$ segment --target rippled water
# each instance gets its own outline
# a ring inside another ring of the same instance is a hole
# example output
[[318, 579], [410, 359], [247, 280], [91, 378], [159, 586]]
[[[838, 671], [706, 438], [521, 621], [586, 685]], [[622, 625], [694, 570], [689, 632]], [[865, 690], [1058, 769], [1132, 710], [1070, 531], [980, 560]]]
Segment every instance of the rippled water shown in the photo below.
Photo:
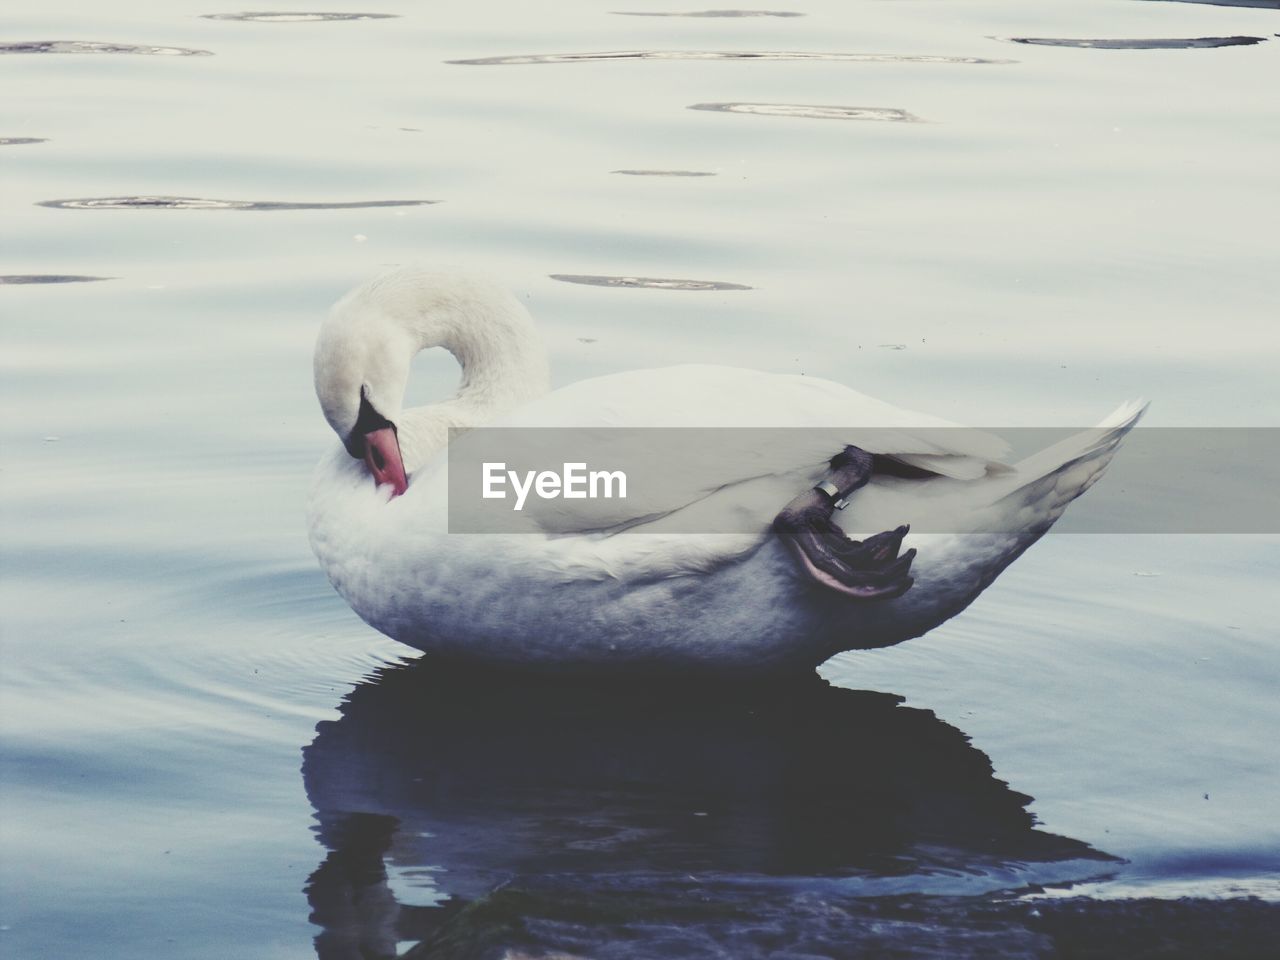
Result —
[[[515, 946], [585, 955], [757, 956], [773, 948], [830, 956], [843, 944], [960, 957], [1000, 948], [1037, 956], [1111, 920], [1110, 898], [1227, 898], [1122, 908], [1146, 945], [1173, 928], [1220, 943], [1276, 924], [1274, 910], [1241, 899], [1280, 900], [1277, 539], [1259, 536], [1053, 536], [1031, 550], [964, 616], [903, 647], [836, 657], [812, 684], [754, 691], [549, 688], [493, 677], [444, 677], [359, 623], [314, 568], [301, 511], [312, 464], [333, 440], [311, 395], [309, 351], [318, 317], [351, 284], [408, 259], [477, 265], [507, 279], [543, 325], [559, 384], [604, 372], [692, 359], [822, 375], [907, 405], [986, 425], [1079, 425], [1142, 393], [1154, 426], [1277, 426], [1274, 235], [1279, 23], [1274, 2], [804, 3], [778, 11], [610, 10], [588, 2], [248, 12], [138, 0], [124, 9], [56, 0], [6, 12], [0, 51], [3, 194], [3, 510], [0, 950], [7, 956], [339, 957], [368, 955], [483, 956]], [[456, 373], [443, 358], [420, 357], [412, 401], [447, 395]], [[1203, 37], [1265, 40], [1207, 49]], [[996, 899], [1047, 886], [1052, 898]]]
[[226, 200], [186, 197], [148, 196], [131, 196], [127, 197], [105, 197], [40, 201], [39, 206], [67, 209], [208, 209], [275, 210], [338, 209], [381, 207], [418, 206], [432, 203], [434, 201], [412, 200], [382, 200], [343, 202], [258, 201]]

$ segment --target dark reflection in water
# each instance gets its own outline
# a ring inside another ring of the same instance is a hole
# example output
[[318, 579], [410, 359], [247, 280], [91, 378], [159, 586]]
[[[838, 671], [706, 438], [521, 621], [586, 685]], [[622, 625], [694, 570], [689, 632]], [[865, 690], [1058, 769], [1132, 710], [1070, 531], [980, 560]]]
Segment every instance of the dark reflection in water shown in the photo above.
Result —
[[706, 177], [715, 176], [715, 172], [699, 171], [675, 170], [622, 169], [610, 171], [614, 174], [637, 176], [691, 177]]
[[1108, 49], [1168, 49], [1211, 48], [1242, 45], [1249, 45], [1264, 42], [1266, 38], [1247, 36], [1230, 36], [1181, 39], [1082, 39], [1060, 38], [995, 38], [1023, 44], [1068, 47]]
[[613, 11], [614, 15], [652, 17], [725, 18], [773, 17], [778, 18], [790, 18], [806, 16], [802, 13], [793, 11], [743, 10], [725, 9], [727, 10], [712, 10], [681, 12], [638, 11]]
[[29, 41], [0, 43], [0, 54], [75, 54], [79, 53], [102, 54], [125, 54], [167, 56], [211, 56], [213, 51], [178, 47], [137, 45], [87, 41]]
[[[814, 935], [839, 943], [846, 926], [885, 896], [958, 896], [1109, 873], [1115, 860], [1081, 842], [1036, 830], [1025, 797], [994, 777], [990, 761], [958, 730], [892, 695], [835, 688], [815, 676], [766, 688], [549, 683], [460, 672], [426, 660], [383, 669], [353, 691], [304, 752], [302, 773], [327, 855], [306, 884], [321, 957], [393, 956], [397, 941], [423, 940], [413, 955], [487, 957], [496, 947], [571, 950], [631, 941], [643, 956], [701, 956], [699, 943], [734, 945], [731, 956], [760, 957]], [[761, 926], [773, 929], [773, 940], [760, 940]]]
[[47, 142], [47, 138], [19, 137], [2, 137], [0, 140], [0, 146], [26, 145]]
[[751, 290], [751, 286], [721, 281], [707, 281], [701, 280], [620, 276], [576, 275], [555, 274], [549, 275], [551, 279], [570, 283], [609, 287], [646, 288], [691, 291], [708, 291]]
[[201, 15], [204, 19], [238, 21], [267, 22], [315, 22], [338, 21], [354, 21], [399, 18], [399, 15], [379, 13], [308, 12], [279, 12], [262, 11], [258, 12], [223, 13]]
[[658, 60], [812, 60], [858, 62], [984, 64], [1008, 64], [1017, 62], [1011, 60], [946, 56], [809, 52], [805, 51], [619, 51], [553, 54], [514, 55], [445, 61], [450, 64], [469, 65], [511, 65], [647, 59]]
[[920, 118], [900, 108], [864, 107], [857, 106], [749, 103], [701, 103], [690, 105], [687, 109], [795, 118], [886, 121], [897, 122], [922, 122]]
[[122, 197], [87, 198], [41, 201], [36, 205], [65, 209], [203, 209], [270, 210], [345, 209], [423, 205], [428, 205], [438, 202], [426, 200], [387, 200], [340, 202], [291, 202], [223, 200], [199, 198], [159, 196], [128, 196]]
[[0, 275], [0, 285], [7, 284], [52, 284], [102, 281], [116, 278], [95, 276], [75, 275]]

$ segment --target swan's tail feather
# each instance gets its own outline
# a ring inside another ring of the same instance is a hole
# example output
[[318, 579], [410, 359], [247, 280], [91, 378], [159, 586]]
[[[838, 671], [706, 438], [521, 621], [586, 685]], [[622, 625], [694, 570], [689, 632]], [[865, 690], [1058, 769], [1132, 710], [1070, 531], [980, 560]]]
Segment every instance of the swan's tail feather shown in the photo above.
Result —
[[1016, 466], [1016, 474], [1022, 481], [1018, 487], [1001, 499], [1000, 503], [1019, 512], [1031, 511], [1033, 515], [1026, 517], [1031, 528], [1046, 529], [1056, 521], [1070, 502], [1090, 488], [1103, 474], [1123, 439], [1145, 413], [1148, 403], [1141, 400], [1132, 400], [1123, 404], [1095, 427], [1073, 435], [1019, 462]]
[[1138, 421], [1145, 412], [1149, 404], [1141, 400], [1131, 400], [1123, 404], [1096, 426], [1073, 435], [1019, 462], [1016, 466], [1018, 473], [1028, 477], [1037, 478], [1084, 459], [1091, 459], [1099, 455], [1112, 452], [1127, 433]]

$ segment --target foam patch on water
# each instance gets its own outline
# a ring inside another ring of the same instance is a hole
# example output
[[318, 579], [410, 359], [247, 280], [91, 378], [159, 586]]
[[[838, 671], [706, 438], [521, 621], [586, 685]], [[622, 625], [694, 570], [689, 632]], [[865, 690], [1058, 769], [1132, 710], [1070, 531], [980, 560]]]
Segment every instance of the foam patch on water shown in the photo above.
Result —
[[830, 53], [803, 51], [624, 51], [514, 55], [445, 61], [457, 65], [519, 65], [621, 60], [761, 60], [784, 61], [810, 60], [853, 62], [903, 63], [995, 64], [1009, 64], [1017, 61], [972, 57], [853, 53]]
[[898, 122], [922, 122], [920, 118], [902, 109], [894, 108], [829, 105], [775, 104], [757, 103], [700, 103], [691, 105], [687, 109], [796, 118], [849, 120], [864, 120]]
[[1065, 887], [1052, 887], [1024, 896], [1026, 900], [1086, 897], [1097, 900], [1162, 899], [1174, 900], [1187, 898], [1221, 900], [1229, 899], [1252, 898], [1272, 903], [1280, 903], [1280, 878], [1272, 876], [1251, 877], [1181, 878], [1125, 878], [1078, 883]]
[[121, 197], [86, 198], [42, 201], [36, 205], [64, 209], [210, 209], [269, 210], [343, 209], [427, 205], [437, 202], [428, 200], [384, 200], [341, 202], [301, 202], [224, 200], [200, 198], [161, 196], [127, 196]]
[[212, 51], [179, 47], [138, 45], [88, 41], [27, 41], [19, 42], [0, 43], [0, 54], [124, 54], [166, 56], [208, 56], [213, 55]]
[[693, 291], [716, 290], [751, 290], [750, 286], [730, 282], [622, 276], [568, 275], [550, 275], [551, 279], [572, 283], [611, 287], [644, 288]]

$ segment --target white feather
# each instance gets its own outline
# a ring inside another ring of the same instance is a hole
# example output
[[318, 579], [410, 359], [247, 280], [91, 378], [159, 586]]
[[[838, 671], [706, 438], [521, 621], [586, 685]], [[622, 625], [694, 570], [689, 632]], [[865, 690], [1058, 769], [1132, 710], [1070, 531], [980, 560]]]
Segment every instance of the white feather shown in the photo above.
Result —
[[[743, 671], [813, 666], [839, 650], [886, 645], [917, 636], [961, 610], [1059, 517], [1068, 503], [1095, 482], [1144, 407], [1128, 403], [1097, 427], [1010, 466], [1007, 444], [998, 437], [884, 403], [831, 381], [713, 366], [681, 366], [614, 374], [545, 393], [545, 361], [524, 308], [473, 279], [410, 267], [348, 296], [326, 324], [317, 348], [317, 392], [332, 422], [341, 422], [351, 384], [368, 380], [368, 371], [343, 368], [335, 340], [385, 337], [350, 353], [354, 365], [364, 356], [385, 358], [395, 342], [451, 349], [464, 363], [464, 389], [449, 402], [402, 412], [396, 420], [411, 480], [407, 493], [391, 501], [339, 446], [318, 467], [308, 515], [313, 548], [335, 586], [368, 623], [413, 647], [454, 657], [551, 669], [647, 665]], [[663, 484], [626, 500], [539, 501], [523, 519], [523, 534], [449, 534], [447, 429], [484, 426], [591, 429], [594, 452], [607, 460], [617, 428], [752, 428], [717, 431], [715, 456], [673, 457]], [[907, 538], [918, 549], [912, 590], [894, 600], [857, 602], [811, 585], [768, 529], [772, 518], [790, 498], [820, 480], [845, 443], [931, 471], [925, 480], [877, 475], [836, 518], [850, 534], [868, 534], [909, 522], [918, 530], [956, 531]], [[403, 380], [373, 384], [378, 396], [402, 396]], [[394, 291], [392, 307], [380, 311], [379, 291]], [[406, 291], [420, 291], [418, 311], [406, 305]], [[689, 530], [736, 530], [748, 532], [692, 534]]]

